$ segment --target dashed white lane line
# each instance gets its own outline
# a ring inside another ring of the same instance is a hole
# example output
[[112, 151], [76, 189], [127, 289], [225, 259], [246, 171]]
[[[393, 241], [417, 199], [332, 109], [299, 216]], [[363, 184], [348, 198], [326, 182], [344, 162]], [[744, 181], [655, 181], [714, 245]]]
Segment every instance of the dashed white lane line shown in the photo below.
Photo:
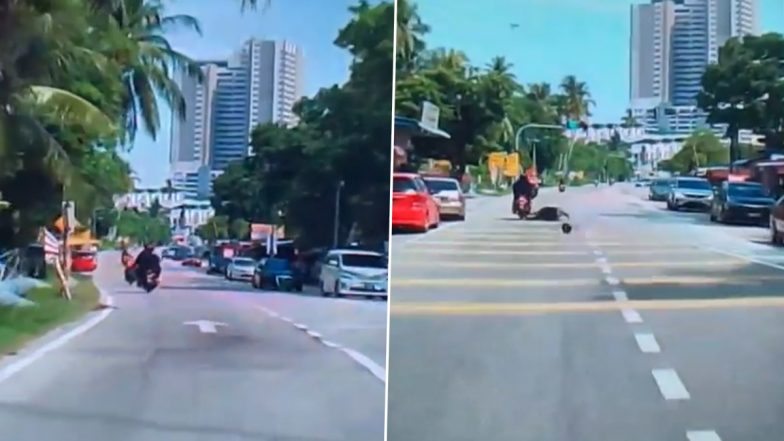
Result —
[[654, 379], [662, 395], [665, 400], [686, 400], [690, 399], [690, 395], [677, 373], [674, 369], [655, 369], [651, 371]]
[[602, 267], [601, 265], [601, 269], [603, 273], [603, 274], [608, 275], [612, 274], [612, 270], [609, 266], [605, 265], [603, 265]]
[[608, 263], [608, 259], [605, 257], [597, 257], [596, 260], [597, 264], [603, 265], [607, 265]]
[[642, 323], [643, 321], [640, 315], [636, 310], [632, 309], [624, 309], [621, 311], [625, 321], [630, 324], [635, 324]]
[[657, 353], [661, 352], [660, 347], [654, 335], [650, 333], [635, 333], [634, 336], [638, 346], [643, 353]]
[[620, 284], [620, 280], [614, 277], [606, 277], [606, 279], [607, 283], [613, 286], [621, 285]]
[[714, 431], [703, 430], [701, 431], [688, 431], [686, 434], [688, 441], [722, 441], [718, 434]]
[[629, 301], [628, 296], [626, 292], [622, 290], [613, 290], [612, 294], [616, 301], [622, 302]]
[[296, 328], [304, 332], [309, 336], [329, 348], [339, 350], [348, 356], [382, 382], [386, 383], [386, 369], [376, 363], [372, 359], [357, 351], [343, 346], [337, 343], [324, 339], [322, 334], [309, 329], [307, 325], [296, 322], [290, 318], [279, 314], [273, 310], [263, 306], [257, 306], [257, 309], [271, 317], [279, 319], [291, 324]]
[[594, 251], [593, 249], [593, 254], [596, 256], [602, 256], [603, 254], [601, 250], [595, 249]]

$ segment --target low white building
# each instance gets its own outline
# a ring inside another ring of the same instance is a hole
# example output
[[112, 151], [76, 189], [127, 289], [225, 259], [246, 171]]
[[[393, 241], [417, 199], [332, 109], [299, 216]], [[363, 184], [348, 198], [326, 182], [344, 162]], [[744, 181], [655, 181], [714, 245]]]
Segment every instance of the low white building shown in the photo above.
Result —
[[190, 199], [184, 201], [180, 204], [172, 207], [167, 211], [172, 228], [181, 230], [185, 229], [191, 232], [196, 228], [207, 223], [208, 220], [216, 214], [209, 200], [194, 200]]
[[141, 211], [148, 211], [157, 199], [163, 213], [168, 217], [172, 228], [189, 229], [191, 230], [206, 223], [215, 213], [209, 200], [201, 199], [192, 199], [188, 197], [189, 192], [177, 189], [170, 190], [166, 188], [149, 188], [147, 189], [136, 189], [129, 193], [115, 196], [114, 200], [116, 209], [133, 209]]

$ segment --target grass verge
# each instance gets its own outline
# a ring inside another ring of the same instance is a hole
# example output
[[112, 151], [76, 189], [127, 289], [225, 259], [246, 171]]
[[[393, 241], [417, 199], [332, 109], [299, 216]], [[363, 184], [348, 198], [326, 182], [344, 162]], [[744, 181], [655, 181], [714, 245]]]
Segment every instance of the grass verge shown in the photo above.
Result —
[[38, 288], [31, 290], [26, 297], [37, 304], [34, 307], [0, 307], [0, 356], [15, 352], [26, 343], [61, 325], [76, 320], [99, 305], [100, 293], [90, 278], [74, 276], [77, 281], [76, 285], [71, 288], [73, 300], [69, 301], [60, 296], [58, 289], [58, 283], [48, 279], [51, 287]]

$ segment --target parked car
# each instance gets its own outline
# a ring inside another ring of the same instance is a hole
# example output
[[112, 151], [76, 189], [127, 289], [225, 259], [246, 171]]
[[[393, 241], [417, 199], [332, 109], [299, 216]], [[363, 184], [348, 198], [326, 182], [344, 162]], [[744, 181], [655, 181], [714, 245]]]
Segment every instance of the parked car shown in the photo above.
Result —
[[402, 228], [425, 232], [440, 225], [440, 214], [438, 204], [430, 193], [424, 181], [420, 175], [411, 173], [395, 173], [393, 177], [393, 191], [392, 224], [393, 228]]
[[279, 289], [284, 283], [288, 284], [296, 291], [303, 291], [303, 274], [295, 268], [289, 260], [280, 258], [268, 258], [262, 263], [256, 265], [252, 280], [252, 284], [254, 288], [263, 289], [269, 287]]
[[244, 257], [236, 257], [231, 259], [226, 269], [225, 278], [228, 280], [238, 280], [249, 281], [252, 279], [256, 263], [253, 259]]
[[446, 215], [455, 217], [460, 220], [465, 220], [466, 214], [466, 203], [464, 195], [459, 182], [456, 179], [443, 177], [424, 177], [423, 179], [429, 191], [438, 204], [441, 217]]
[[97, 259], [96, 252], [92, 251], [73, 251], [71, 257], [71, 271], [82, 273], [95, 271], [97, 268]]
[[769, 221], [771, 208], [776, 201], [773, 197], [767, 195], [761, 184], [754, 182], [730, 182], [726, 181], [716, 188], [711, 207], [710, 221], [723, 223], [736, 222], [747, 222], [766, 225]]
[[689, 177], [679, 177], [674, 179], [667, 200], [667, 209], [675, 211], [685, 208], [706, 211], [710, 210], [713, 197], [713, 189], [709, 181], [703, 178]]
[[387, 298], [388, 272], [388, 262], [384, 255], [371, 251], [337, 249], [329, 252], [325, 258], [320, 278], [320, 288], [323, 296], [333, 295], [337, 296], [352, 295], [383, 298]]
[[775, 245], [784, 245], [784, 196], [782, 196], [772, 205], [770, 212], [770, 220], [769, 225], [771, 236], [771, 242]]
[[667, 201], [672, 185], [672, 179], [664, 178], [653, 180], [649, 188], [649, 192], [648, 199], [652, 201], [660, 201], [662, 202]]

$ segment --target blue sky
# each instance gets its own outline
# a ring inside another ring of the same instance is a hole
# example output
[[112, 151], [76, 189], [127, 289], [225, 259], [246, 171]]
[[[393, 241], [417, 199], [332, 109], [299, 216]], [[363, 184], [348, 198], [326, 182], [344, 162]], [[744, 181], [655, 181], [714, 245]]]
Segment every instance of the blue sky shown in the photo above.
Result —
[[[628, 101], [628, 84], [630, 5], [647, 2], [647, 0], [415, 0], [423, 20], [431, 26], [432, 32], [426, 37], [429, 47], [447, 47], [464, 51], [475, 65], [484, 66], [493, 56], [502, 55], [513, 64], [517, 79], [525, 84], [544, 81], [557, 85], [565, 75], [574, 74], [581, 80], [587, 82], [597, 106], [593, 111], [595, 121], [608, 123], [620, 120]], [[762, 31], [784, 32], [784, 0], [760, 0]], [[511, 29], [510, 23], [520, 24], [516, 30]]]
[[[306, 91], [307, 95], [313, 95], [319, 88], [345, 82], [348, 77], [350, 58], [347, 52], [332, 45], [338, 32], [351, 18], [348, 7], [356, 4], [356, 0], [272, 0], [269, 9], [240, 13], [240, 0], [172, 0], [167, 10], [168, 14], [189, 14], [195, 16], [202, 25], [203, 37], [193, 33], [176, 32], [169, 35], [169, 40], [175, 48], [196, 59], [224, 59], [250, 37], [269, 39], [288, 39], [304, 48]], [[163, 127], [156, 141], [140, 131], [132, 150], [127, 156], [140, 181], [139, 186], [156, 186], [164, 184], [168, 171], [170, 116], [168, 109], [161, 102]]]

